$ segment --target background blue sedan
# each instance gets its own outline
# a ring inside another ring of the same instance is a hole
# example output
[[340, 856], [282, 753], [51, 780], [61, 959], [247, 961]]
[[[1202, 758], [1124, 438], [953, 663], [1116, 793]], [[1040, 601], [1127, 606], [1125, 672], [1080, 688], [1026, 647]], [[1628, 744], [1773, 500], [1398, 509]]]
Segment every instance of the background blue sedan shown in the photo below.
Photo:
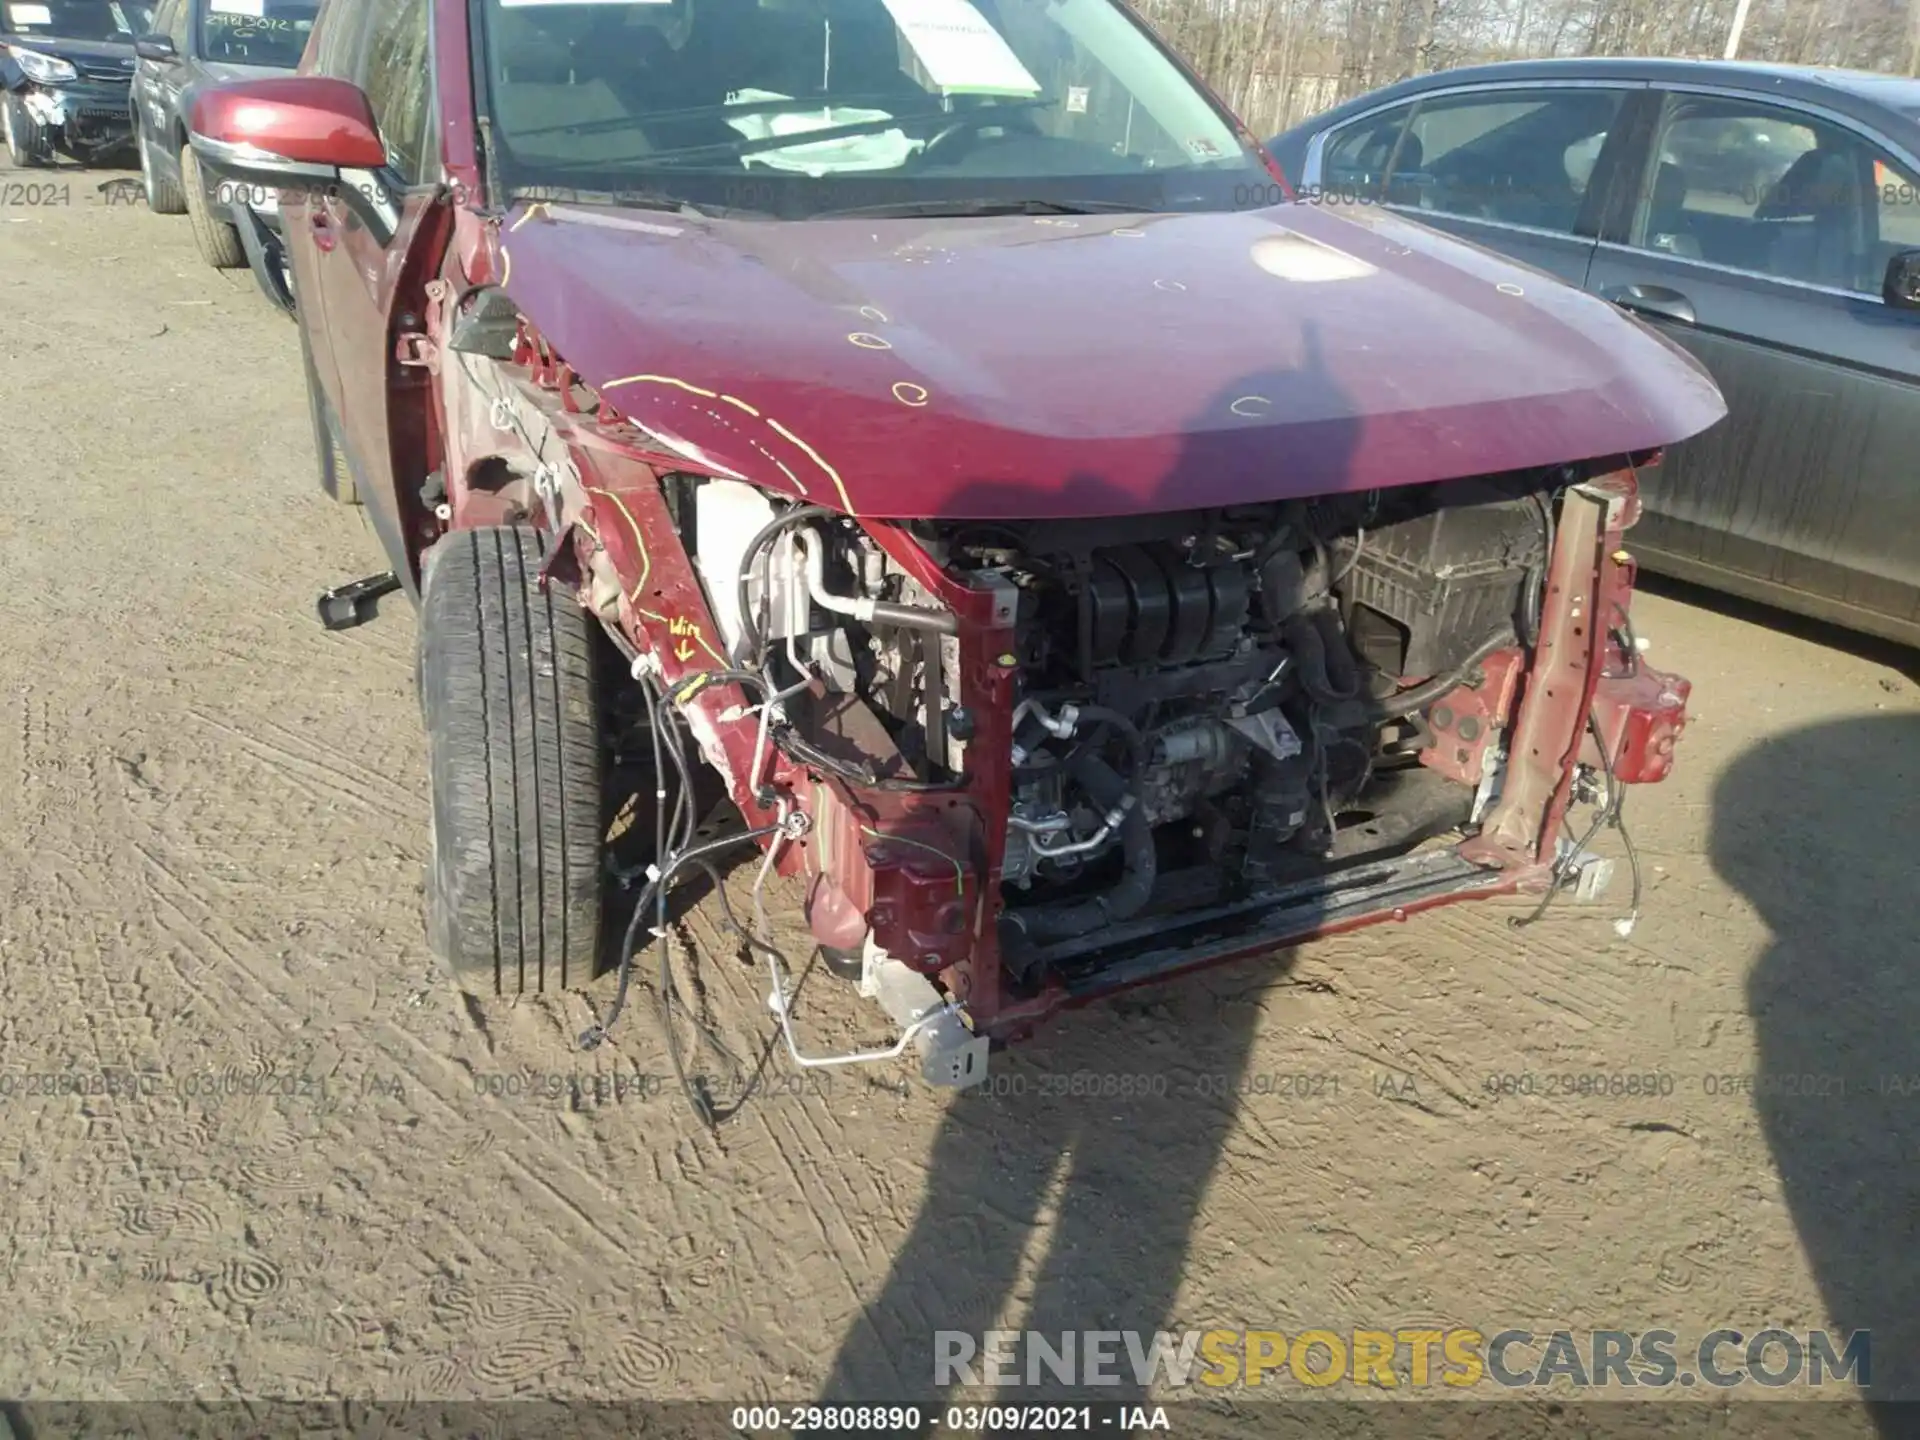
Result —
[[1630, 309], [1695, 354], [1710, 369], [1730, 404], [1729, 418], [1643, 476], [1647, 510], [1633, 547], [1649, 569], [1920, 646], [1920, 80], [1814, 68], [1670, 60], [1576, 59], [1514, 62], [1425, 75], [1358, 97], [1277, 137], [1271, 149], [1306, 202], [1382, 204], [1548, 272]]

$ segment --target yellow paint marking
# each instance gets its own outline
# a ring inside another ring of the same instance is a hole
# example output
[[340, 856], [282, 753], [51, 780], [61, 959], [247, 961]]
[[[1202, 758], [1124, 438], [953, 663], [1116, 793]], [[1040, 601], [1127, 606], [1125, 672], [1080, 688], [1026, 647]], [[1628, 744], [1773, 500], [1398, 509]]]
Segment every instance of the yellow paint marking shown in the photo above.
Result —
[[882, 337], [868, 332], [854, 332], [847, 337], [850, 342], [860, 348], [875, 350], [890, 350], [893, 346]]
[[639, 374], [611, 380], [599, 388], [603, 391], [627, 385], [644, 383], [671, 386], [708, 399], [722, 399], [718, 392], [696, 386], [676, 377], [648, 374]]
[[603, 495], [614, 504], [628, 524], [640, 552], [643, 568], [639, 579], [627, 597], [629, 603], [637, 605], [638, 597], [650, 574], [651, 564], [650, 555], [645, 542], [643, 533], [622, 499], [616, 493], [591, 487], [585, 487], [589, 495]]
[[[673, 387], [704, 398], [730, 403], [759, 419], [806, 454], [833, 482], [843, 507], [851, 515], [854, 509], [841, 476], [816, 450], [776, 420], [763, 414], [738, 398], [697, 386], [677, 377], [652, 374], [637, 374], [613, 379], [598, 388], [603, 392], [626, 385], [651, 384]], [[795, 482], [805, 495], [808, 491], [796, 478]]]
[[914, 408], [924, 407], [928, 403], [929, 393], [926, 388], [912, 382], [902, 381], [895, 383], [892, 388], [893, 395], [899, 402]]
[[[701, 635], [696, 637], [699, 645], [715, 662], [721, 668], [727, 668], [728, 661]], [[676, 653], [684, 664], [690, 658], [693, 652], [689, 649], [686, 654], [680, 654], [680, 649], [685, 647], [686, 642], [682, 641], [676, 648]]]
[[502, 263], [502, 271], [500, 285], [504, 288], [510, 279], [511, 269], [511, 255], [504, 243], [499, 246]]
[[809, 489], [785, 463], [779, 459], [757, 441], [750, 440], [749, 443], [780, 470], [799, 492], [803, 496], [810, 496]]
[[844, 508], [850, 516], [855, 512], [842, 478], [837, 471], [824, 460], [817, 451], [775, 419], [768, 417], [768, 425], [801, 450], [832, 480]]
[[543, 218], [550, 219], [551, 215], [549, 202], [537, 201], [531, 204], [523, 214], [509, 229], [508, 233], [513, 233], [530, 220], [534, 219], [537, 215]]
[[[586, 486], [587, 494], [603, 496], [612, 502], [626, 521], [640, 550], [643, 566], [642, 575], [625, 598], [636, 613], [644, 618], [667, 626], [672, 636], [689, 637], [710, 655], [719, 667], [725, 668], [729, 662], [707, 640], [701, 627], [683, 617], [671, 618], [641, 607], [638, 601], [651, 573], [651, 560], [641, 528], [620, 496], [613, 492]], [[684, 665], [696, 651], [683, 637], [675, 648], [675, 653]]]

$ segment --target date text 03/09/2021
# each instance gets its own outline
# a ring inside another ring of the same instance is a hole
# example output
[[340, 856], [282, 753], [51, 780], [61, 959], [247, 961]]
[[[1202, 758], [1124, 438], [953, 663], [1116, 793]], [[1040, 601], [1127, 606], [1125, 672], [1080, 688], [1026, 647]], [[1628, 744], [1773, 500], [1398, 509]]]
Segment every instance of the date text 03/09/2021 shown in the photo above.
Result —
[[1165, 1406], [1103, 1403], [1072, 1405], [762, 1405], [734, 1407], [730, 1428], [741, 1436], [829, 1434], [836, 1435], [919, 1436], [944, 1432], [962, 1436], [990, 1433], [995, 1436], [1085, 1434], [1119, 1436], [1172, 1430]]

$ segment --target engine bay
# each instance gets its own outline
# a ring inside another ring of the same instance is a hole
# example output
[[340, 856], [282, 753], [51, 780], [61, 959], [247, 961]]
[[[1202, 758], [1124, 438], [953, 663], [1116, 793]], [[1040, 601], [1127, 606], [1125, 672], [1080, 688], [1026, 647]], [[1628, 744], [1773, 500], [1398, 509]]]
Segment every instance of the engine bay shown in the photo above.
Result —
[[971, 747], [1006, 734], [1007, 804], [998, 844], [999, 951], [1013, 986], [1093, 973], [1156, 932], [1414, 848], [1441, 835], [1468, 833], [1499, 790], [1502, 734], [1541, 612], [1557, 490], [1574, 478], [1560, 469], [1320, 499], [1131, 518], [1023, 522], [924, 522], [905, 527], [912, 543], [947, 575], [990, 595], [1013, 638], [1011, 716], [1003, 730], [966, 706], [963, 655], [953, 615], [862, 525], [816, 506], [779, 506], [758, 489], [728, 481], [689, 481], [675, 508], [733, 664], [766, 677], [771, 744], [795, 764], [866, 789], [927, 797], [965, 786]]

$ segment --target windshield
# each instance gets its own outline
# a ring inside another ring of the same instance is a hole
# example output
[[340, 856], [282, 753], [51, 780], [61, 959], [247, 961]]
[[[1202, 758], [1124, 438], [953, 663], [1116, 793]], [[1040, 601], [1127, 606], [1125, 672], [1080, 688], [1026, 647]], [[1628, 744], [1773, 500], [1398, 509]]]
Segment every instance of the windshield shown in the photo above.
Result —
[[130, 43], [150, 29], [153, 6], [116, 0], [20, 0], [5, 0], [0, 32], [28, 38], [54, 38], [84, 41]]
[[317, 15], [319, 0], [203, 0], [199, 16], [201, 57], [217, 63], [293, 69], [299, 64]]
[[912, 209], [1022, 201], [1141, 210], [1230, 209], [1266, 171], [1229, 122], [1115, 0], [483, 0], [485, 67], [496, 164], [508, 191], [611, 191], [796, 217], [880, 206]]

